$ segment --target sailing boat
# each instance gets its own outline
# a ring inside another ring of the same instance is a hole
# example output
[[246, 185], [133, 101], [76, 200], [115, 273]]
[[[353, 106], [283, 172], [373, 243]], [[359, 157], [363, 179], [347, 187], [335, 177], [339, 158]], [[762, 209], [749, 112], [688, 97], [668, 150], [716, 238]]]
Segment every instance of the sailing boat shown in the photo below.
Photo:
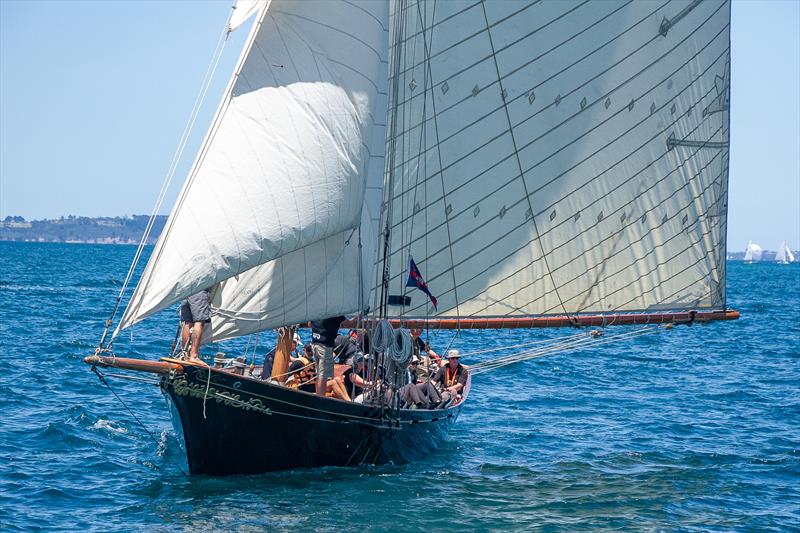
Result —
[[755, 261], [760, 261], [762, 256], [763, 251], [762, 248], [751, 240], [752, 241], [748, 241], [745, 253], [744, 261], [747, 263], [751, 263]]
[[[372, 329], [371, 365], [402, 368], [409, 356], [406, 328], [447, 329], [565, 327], [648, 324], [736, 319], [739, 313], [726, 308], [725, 276], [730, 80], [730, 2], [500, 2], [239, 0], [230, 21], [231, 31], [253, 17], [246, 45], [203, 144], [147, 264], [107, 345], [113, 314], [90, 364], [156, 373], [185, 444], [190, 472], [222, 475], [314, 466], [399, 463], [423, 457], [442, 442], [469, 397], [470, 381], [457, 402], [441, 409], [406, 409], [378, 394], [376, 402], [361, 404], [307, 394], [253, 376], [173, 358], [149, 361], [117, 357], [112, 346], [119, 332], [207, 287], [212, 294], [212, 318], [206, 341], [217, 342], [342, 314], [353, 317], [346, 325]], [[414, 262], [427, 283], [427, 293], [409, 285], [407, 266]], [[263, 453], [244, 461], [229, 452], [244, 442]]]
[[774, 260], [780, 264], [788, 264], [794, 262], [794, 257], [785, 240], [782, 242], [777, 252]]

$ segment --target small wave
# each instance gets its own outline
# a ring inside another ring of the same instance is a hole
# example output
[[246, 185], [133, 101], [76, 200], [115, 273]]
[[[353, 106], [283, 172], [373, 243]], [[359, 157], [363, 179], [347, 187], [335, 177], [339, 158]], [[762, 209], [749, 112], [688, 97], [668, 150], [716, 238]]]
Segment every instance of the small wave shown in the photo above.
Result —
[[117, 434], [125, 434], [129, 431], [124, 427], [112, 421], [103, 419], [99, 419], [90, 427], [91, 429], [102, 430]]
[[167, 453], [168, 447], [169, 429], [163, 429], [160, 434], [157, 448], [156, 453], [159, 457], [163, 457]]

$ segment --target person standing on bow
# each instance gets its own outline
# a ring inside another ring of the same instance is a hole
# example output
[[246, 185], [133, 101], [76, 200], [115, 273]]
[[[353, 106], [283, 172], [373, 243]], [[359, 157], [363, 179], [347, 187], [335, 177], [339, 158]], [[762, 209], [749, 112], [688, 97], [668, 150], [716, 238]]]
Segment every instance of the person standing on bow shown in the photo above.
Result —
[[328, 378], [329, 379], [334, 377], [334, 369], [333, 350], [339, 327], [345, 319], [344, 315], [325, 319], [320, 321], [312, 321], [308, 324], [312, 331], [312, 350], [317, 371], [316, 392], [318, 396], [325, 396]]
[[189, 350], [189, 360], [195, 362], [203, 363], [199, 357], [199, 350], [203, 331], [205, 324], [210, 324], [211, 304], [210, 289], [205, 289], [188, 297], [182, 303], [179, 310], [180, 321], [182, 322], [181, 335], [182, 346], [185, 351], [191, 336], [191, 344]]

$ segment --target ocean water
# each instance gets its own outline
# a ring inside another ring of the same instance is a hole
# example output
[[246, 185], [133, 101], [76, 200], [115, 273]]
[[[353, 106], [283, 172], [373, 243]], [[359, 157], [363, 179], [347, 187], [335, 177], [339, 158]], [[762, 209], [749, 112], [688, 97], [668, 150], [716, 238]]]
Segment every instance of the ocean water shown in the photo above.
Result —
[[[588, 529], [788, 531], [800, 527], [800, 265], [728, 263], [728, 302], [743, 313], [740, 321], [678, 327], [642, 337], [534, 360], [475, 376], [471, 396], [447, 444], [419, 463], [398, 466], [320, 469], [231, 478], [185, 477], [178, 468], [184, 460], [157, 387], [109, 378], [110, 385], [139, 419], [141, 425], [80, 360], [94, 348], [134, 251], [134, 247], [0, 242], [0, 530], [162, 531], [361, 530], [571, 531]], [[118, 354], [154, 358], [167, 352], [176, 327], [174, 313], [166, 312], [122, 335], [115, 345]], [[466, 332], [453, 343], [466, 352], [570, 335], [571, 331], [515, 330], [503, 332]], [[261, 452], [244, 442], [229, 452], [243, 457]], [[436, 333], [432, 344], [441, 348], [450, 342], [452, 333]], [[230, 354], [246, 349], [240, 342], [225, 348]]]

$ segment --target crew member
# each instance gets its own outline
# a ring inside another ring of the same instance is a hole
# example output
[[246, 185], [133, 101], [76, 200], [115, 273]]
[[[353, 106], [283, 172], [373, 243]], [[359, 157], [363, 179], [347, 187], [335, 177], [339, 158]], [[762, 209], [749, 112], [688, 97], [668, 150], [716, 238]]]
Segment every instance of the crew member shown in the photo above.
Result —
[[308, 323], [312, 331], [312, 350], [317, 371], [316, 392], [318, 396], [325, 396], [328, 379], [332, 378], [334, 374], [334, 370], [333, 349], [337, 333], [340, 325], [345, 319], [344, 315], [325, 319], [320, 321], [312, 321]]
[[205, 324], [210, 324], [211, 306], [210, 289], [205, 289], [188, 297], [182, 303], [179, 310], [180, 319], [182, 326], [181, 340], [184, 351], [189, 343], [189, 360], [195, 362], [204, 363], [199, 357], [199, 350], [203, 331]]

